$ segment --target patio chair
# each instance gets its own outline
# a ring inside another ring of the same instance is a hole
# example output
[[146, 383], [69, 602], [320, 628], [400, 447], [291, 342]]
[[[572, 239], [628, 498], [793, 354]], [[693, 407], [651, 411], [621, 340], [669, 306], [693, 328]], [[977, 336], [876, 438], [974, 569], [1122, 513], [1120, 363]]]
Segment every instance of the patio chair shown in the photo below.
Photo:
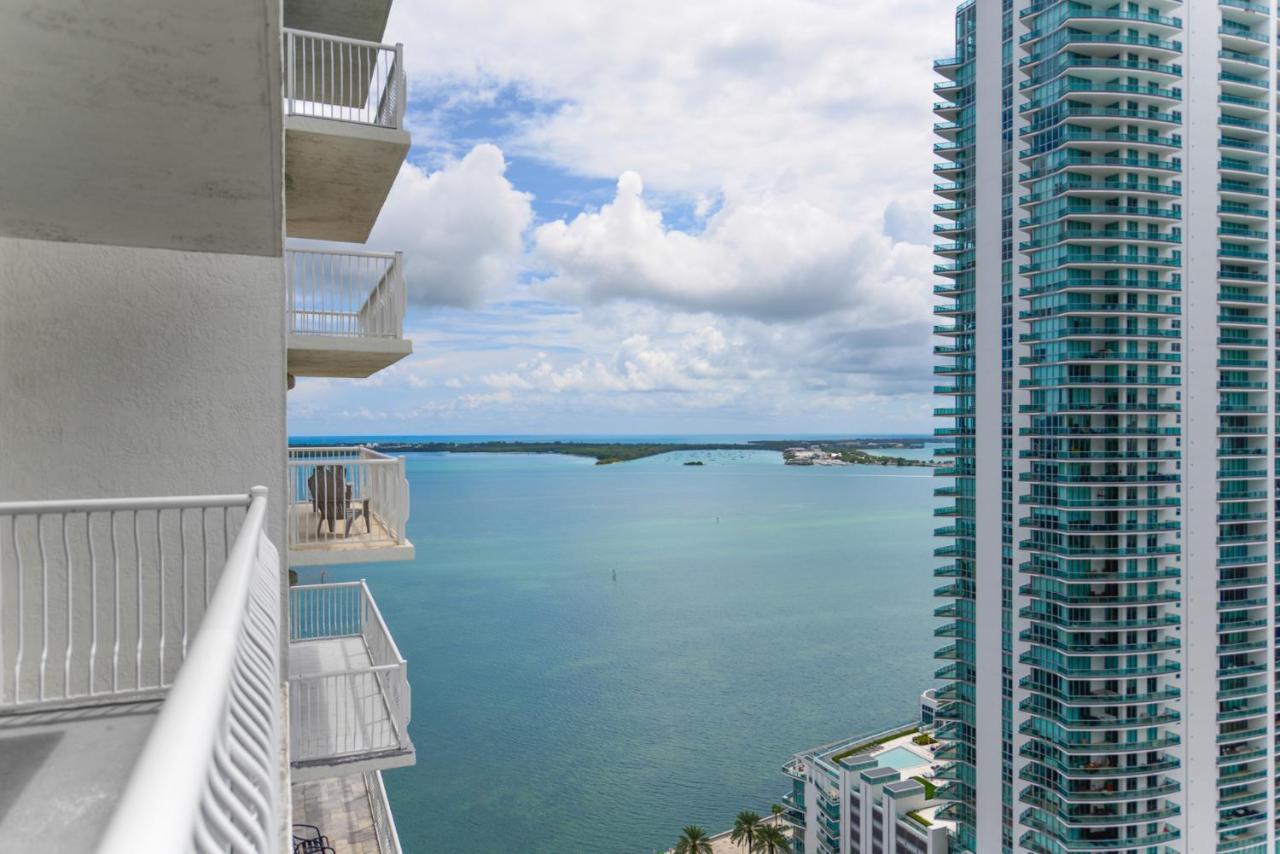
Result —
[[328, 838], [322, 834], [317, 826], [308, 824], [296, 823], [292, 825], [292, 840], [293, 854], [325, 854], [333, 851]]
[[356, 518], [363, 516], [366, 523], [366, 533], [371, 533], [371, 525], [368, 512], [368, 499], [352, 500], [352, 486], [345, 481], [345, 466], [339, 465], [318, 466], [307, 480], [314, 507], [318, 515], [316, 535], [320, 534], [322, 527], [327, 520], [329, 532], [334, 533], [336, 519], [344, 520], [343, 537], [349, 536], [352, 525]]

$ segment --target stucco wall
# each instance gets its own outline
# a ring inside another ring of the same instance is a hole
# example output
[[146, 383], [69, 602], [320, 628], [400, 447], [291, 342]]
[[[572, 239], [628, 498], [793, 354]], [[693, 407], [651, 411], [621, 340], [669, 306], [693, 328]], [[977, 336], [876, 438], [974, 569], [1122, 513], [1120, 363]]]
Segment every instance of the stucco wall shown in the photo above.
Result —
[[282, 214], [280, 0], [0, 0], [0, 79], [5, 81], [0, 131], [0, 236], [271, 255], [280, 254]]
[[241, 492], [258, 483], [270, 488], [269, 536], [284, 553], [285, 363], [283, 263], [280, 258], [105, 246], [0, 238], [0, 500], [222, 493]]

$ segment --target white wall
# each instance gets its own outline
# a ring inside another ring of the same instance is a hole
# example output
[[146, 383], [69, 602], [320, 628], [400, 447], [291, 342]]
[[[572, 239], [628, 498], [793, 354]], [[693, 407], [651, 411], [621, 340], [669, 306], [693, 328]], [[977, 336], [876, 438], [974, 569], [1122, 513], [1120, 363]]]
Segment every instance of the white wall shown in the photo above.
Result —
[[241, 492], [258, 483], [269, 487], [272, 506], [269, 534], [282, 552], [285, 451], [285, 363], [283, 261], [278, 257], [259, 257], [0, 238], [0, 500]]
[[[1183, 787], [1177, 798], [1184, 818], [1209, 817], [1216, 815], [1218, 746], [1212, 736], [1217, 730], [1217, 557], [1217, 424], [1217, 359], [1218, 181], [1218, 64], [1220, 11], [1214, 6], [1189, 4], [1181, 10], [1184, 21], [1184, 157], [1182, 339], [1183, 378], [1182, 411], [1182, 583], [1182, 714], [1179, 753], [1184, 765], [1175, 775]], [[1215, 821], [1173, 820], [1182, 827], [1186, 851], [1214, 850], [1219, 839]]]
[[279, 255], [282, 237], [282, 113], [279, 0], [0, 0], [0, 80], [4, 80], [0, 139], [0, 235], [66, 241]]
[[976, 435], [975, 439], [976, 493], [976, 552], [975, 578], [976, 667], [977, 840], [981, 852], [1000, 850], [1002, 834], [1002, 704], [1001, 433], [1001, 141], [1001, 51], [1002, 13], [1000, 0], [979, 0], [977, 9], [976, 120], [975, 200], [977, 229], [975, 243], [975, 311], [977, 328], [975, 342]]

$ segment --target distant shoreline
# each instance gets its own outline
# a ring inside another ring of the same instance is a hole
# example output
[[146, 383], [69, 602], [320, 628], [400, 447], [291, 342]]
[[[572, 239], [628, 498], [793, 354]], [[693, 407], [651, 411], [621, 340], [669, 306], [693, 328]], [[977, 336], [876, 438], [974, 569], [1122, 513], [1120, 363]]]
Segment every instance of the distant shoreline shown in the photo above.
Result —
[[820, 440], [756, 440], [741, 442], [682, 443], [676, 442], [621, 442], [617, 443], [558, 441], [537, 442], [511, 441], [454, 442], [448, 441], [411, 442], [379, 441], [367, 442], [367, 446], [383, 452], [510, 453], [556, 454], [594, 458], [597, 465], [607, 465], [681, 451], [772, 451], [781, 453], [799, 445], [809, 448], [818, 448], [839, 456], [850, 463], [891, 466], [932, 468], [939, 464], [931, 461], [868, 452], [901, 449], [919, 449], [926, 446], [924, 441], [916, 438], [899, 438], [854, 439]]

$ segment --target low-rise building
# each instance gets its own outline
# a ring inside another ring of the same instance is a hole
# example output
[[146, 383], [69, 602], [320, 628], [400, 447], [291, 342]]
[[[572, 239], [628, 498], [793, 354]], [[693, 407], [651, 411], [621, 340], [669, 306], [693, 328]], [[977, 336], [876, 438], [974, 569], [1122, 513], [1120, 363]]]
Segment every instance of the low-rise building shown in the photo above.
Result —
[[933, 739], [916, 726], [888, 732], [843, 741], [800, 752], [783, 766], [783, 773], [791, 779], [792, 790], [783, 797], [784, 814], [795, 827], [794, 851], [798, 854], [949, 854], [952, 823], [937, 815], [943, 802], [935, 798], [935, 782], [946, 765], [933, 757]]

